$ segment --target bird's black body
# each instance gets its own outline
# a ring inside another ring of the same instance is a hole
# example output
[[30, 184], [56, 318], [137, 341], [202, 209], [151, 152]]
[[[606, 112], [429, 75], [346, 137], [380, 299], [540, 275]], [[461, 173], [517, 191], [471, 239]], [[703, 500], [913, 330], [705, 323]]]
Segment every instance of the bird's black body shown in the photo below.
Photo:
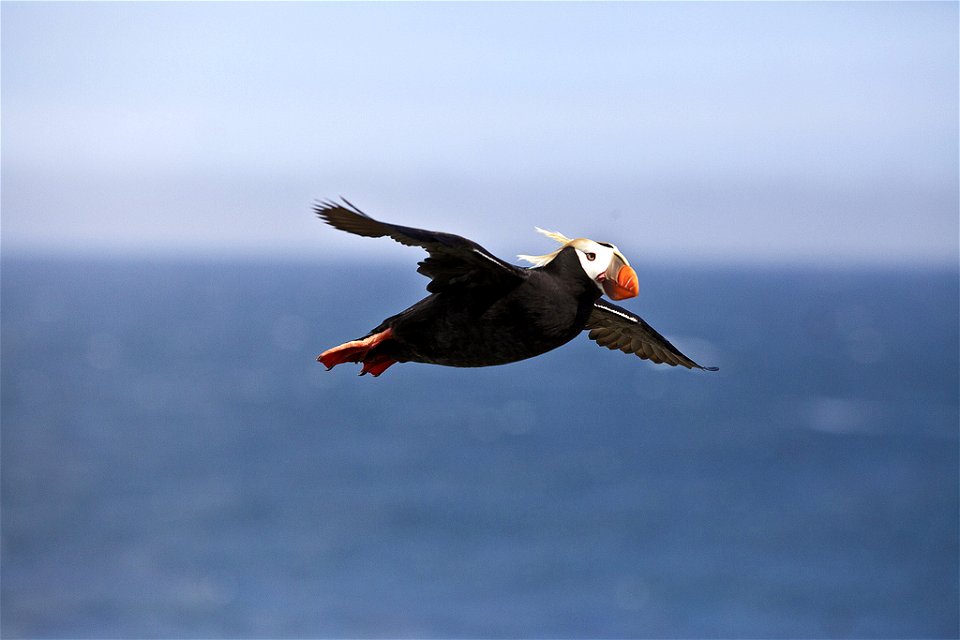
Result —
[[[618, 349], [655, 362], [702, 369], [632, 312], [600, 299], [603, 274], [594, 279], [587, 273], [578, 253], [586, 260], [594, 261], [571, 241], [541, 266], [524, 269], [503, 261], [474, 242], [456, 235], [379, 222], [344, 201], [344, 205], [328, 202], [315, 205], [317, 216], [336, 228], [365, 237], [389, 236], [400, 243], [425, 248], [430, 256], [419, 263], [418, 272], [431, 279], [427, 289], [431, 294], [402, 312], [388, 318], [363, 337], [325, 351], [317, 359], [329, 368], [345, 362], [363, 362], [362, 374], [379, 375], [395, 362], [417, 362], [458, 367], [478, 367], [504, 364], [536, 356], [565, 344], [586, 328], [590, 330], [590, 338], [611, 349]], [[629, 296], [637, 295], [636, 273], [624, 265], [632, 278], [618, 284], [631, 288]], [[581, 239], [601, 251], [615, 249], [610, 245]]]
[[383, 355], [399, 362], [410, 361], [461, 367], [476, 367], [504, 364], [536, 356], [563, 345], [578, 335], [585, 327], [600, 291], [583, 272], [573, 249], [564, 249], [549, 265], [527, 271], [524, 278], [493, 285], [456, 287], [430, 295], [404, 311], [389, 318], [367, 335], [374, 335], [391, 328], [393, 338], [371, 349], [370, 356]]

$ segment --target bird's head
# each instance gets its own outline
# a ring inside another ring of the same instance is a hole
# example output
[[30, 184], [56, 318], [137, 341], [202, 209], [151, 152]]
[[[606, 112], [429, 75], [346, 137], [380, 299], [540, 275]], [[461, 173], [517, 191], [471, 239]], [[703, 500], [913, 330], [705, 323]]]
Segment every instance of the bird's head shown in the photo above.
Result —
[[560, 252], [569, 247], [574, 248], [584, 271], [610, 299], [619, 300], [637, 296], [639, 292], [638, 276], [627, 260], [614, 245], [583, 238], [570, 239], [562, 234], [537, 228], [537, 231], [562, 244], [559, 250], [540, 256], [519, 255], [520, 259], [530, 262], [535, 266], [540, 267], [550, 263]]

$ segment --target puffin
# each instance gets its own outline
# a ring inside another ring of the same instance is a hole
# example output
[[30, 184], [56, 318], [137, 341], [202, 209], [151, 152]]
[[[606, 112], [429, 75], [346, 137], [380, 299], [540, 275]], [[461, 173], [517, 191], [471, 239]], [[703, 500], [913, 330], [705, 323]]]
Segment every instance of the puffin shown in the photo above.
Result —
[[639, 286], [636, 272], [615, 245], [583, 238], [571, 239], [559, 233], [536, 229], [562, 246], [543, 256], [517, 256], [533, 266], [521, 267], [503, 261], [472, 240], [456, 235], [377, 221], [345, 199], [315, 202], [315, 215], [334, 228], [363, 237], [388, 237], [402, 244], [424, 248], [429, 256], [419, 262], [417, 272], [430, 279], [427, 297], [387, 319], [361, 337], [325, 350], [316, 359], [329, 369], [346, 362], [363, 364], [359, 374], [377, 377], [396, 363], [415, 362], [455, 367], [480, 367], [501, 365], [534, 357], [564, 345], [586, 329], [591, 340], [611, 350], [617, 349], [655, 363], [715, 372], [717, 367], [703, 367], [685, 355], [637, 315], [602, 298], [621, 300], [638, 296]]

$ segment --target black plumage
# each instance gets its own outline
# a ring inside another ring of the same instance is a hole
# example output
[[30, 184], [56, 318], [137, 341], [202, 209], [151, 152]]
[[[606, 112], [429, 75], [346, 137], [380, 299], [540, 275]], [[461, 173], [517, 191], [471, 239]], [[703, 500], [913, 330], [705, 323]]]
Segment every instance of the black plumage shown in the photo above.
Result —
[[478, 244], [460, 236], [379, 222], [345, 201], [317, 203], [314, 208], [320, 218], [335, 228], [366, 237], [389, 237], [403, 244], [425, 248], [429, 256], [418, 264], [418, 272], [430, 278], [429, 295], [407, 309], [383, 321], [363, 337], [328, 350], [317, 358], [329, 368], [344, 362], [363, 362], [362, 373], [377, 375], [396, 362], [417, 362], [460, 367], [476, 367], [504, 364], [536, 356], [563, 345], [586, 328], [591, 329], [590, 337], [604, 346], [630, 351], [656, 362], [700, 368], [634, 314], [601, 300], [601, 288], [585, 271], [573, 245], [564, 247], [548, 263], [536, 268], [521, 268], [499, 259]]

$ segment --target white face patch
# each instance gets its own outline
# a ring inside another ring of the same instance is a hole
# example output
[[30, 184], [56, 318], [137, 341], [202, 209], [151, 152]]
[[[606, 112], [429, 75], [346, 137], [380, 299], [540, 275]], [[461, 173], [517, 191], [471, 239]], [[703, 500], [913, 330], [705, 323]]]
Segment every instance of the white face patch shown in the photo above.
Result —
[[600, 288], [601, 276], [605, 277], [614, 259], [619, 252], [614, 248], [604, 245], [588, 239], [577, 239], [570, 243], [576, 251], [583, 270], [596, 284]]

